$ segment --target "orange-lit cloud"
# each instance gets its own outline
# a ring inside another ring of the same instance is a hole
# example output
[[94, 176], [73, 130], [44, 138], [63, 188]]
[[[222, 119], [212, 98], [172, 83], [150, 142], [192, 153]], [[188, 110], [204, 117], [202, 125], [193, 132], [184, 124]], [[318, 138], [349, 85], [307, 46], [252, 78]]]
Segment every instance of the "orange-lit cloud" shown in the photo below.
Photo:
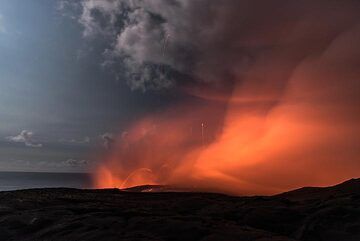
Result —
[[[181, 17], [186, 9], [190, 19], [198, 19], [202, 29], [163, 16], [169, 30], [181, 23], [191, 29], [170, 32], [174, 42], [169, 41], [169, 56], [161, 61], [180, 72], [188, 69], [179, 53], [185, 47], [181, 44], [196, 39], [190, 47], [198, 50], [191, 53], [192, 72], [187, 73], [193, 80], [179, 82], [180, 88], [188, 94], [203, 100], [199, 101], [184, 101], [161, 113], [150, 115], [136, 123], [116, 139], [111, 152], [99, 168], [96, 177], [96, 187], [125, 187], [144, 184], [162, 184], [239, 194], [270, 194], [308, 185], [330, 185], [352, 177], [358, 177], [360, 172], [360, 126], [360, 47], [360, 20], [358, 16], [359, 4], [354, 1], [321, 1], [311, 4], [305, 1], [271, 4], [259, 7], [247, 1], [227, 1], [221, 6], [216, 2], [210, 3], [218, 8], [202, 8], [204, 19], [190, 11], [198, 8], [198, 4], [186, 2], [183, 9], [173, 8]], [[151, 62], [155, 57], [141, 37], [137, 35], [142, 41], [137, 42], [136, 56]], [[241, 22], [235, 7], [240, 8], [244, 14]], [[157, 6], [144, 4], [143, 8], [149, 7], [149, 11], [155, 11]], [[275, 11], [277, 15], [269, 12], [266, 6]], [[245, 7], [254, 15], [246, 14]], [[143, 29], [142, 35], [149, 34]], [[190, 39], [189, 32], [194, 34]], [[117, 48], [125, 47], [118, 44]]]

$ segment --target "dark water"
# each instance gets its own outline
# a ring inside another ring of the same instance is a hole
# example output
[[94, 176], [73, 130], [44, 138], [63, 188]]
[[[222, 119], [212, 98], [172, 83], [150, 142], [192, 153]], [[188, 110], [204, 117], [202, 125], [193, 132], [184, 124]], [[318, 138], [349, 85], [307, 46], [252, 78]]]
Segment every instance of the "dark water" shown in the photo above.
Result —
[[90, 174], [82, 173], [56, 173], [34, 172], [0, 172], [0, 191], [16, 190], [21, 189], [35, 188], [56, 187], [82, 188], [91, 188], [91, 178]]

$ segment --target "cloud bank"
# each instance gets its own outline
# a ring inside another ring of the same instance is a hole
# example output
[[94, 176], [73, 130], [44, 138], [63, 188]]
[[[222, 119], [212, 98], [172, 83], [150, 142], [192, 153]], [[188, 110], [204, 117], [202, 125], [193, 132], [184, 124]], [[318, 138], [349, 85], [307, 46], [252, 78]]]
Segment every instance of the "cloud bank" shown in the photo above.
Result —
[[109, 149], [111, 148], [115, 141], [114, 136], [114, 134], [110, 133], [109, 134], [108, 132], [103, 134], [99, 137], [102, 139], [104, 148]]
[[6, 137], [7, 140], [13, 142], [18, 142], [23, 143], [27, 146], [30, 147], [42, 147], [42, 144], [40, 143], [35, 142], [33, 139], [33, 132], [31, 131], [26, 130], [22, 130], [19, 135]]

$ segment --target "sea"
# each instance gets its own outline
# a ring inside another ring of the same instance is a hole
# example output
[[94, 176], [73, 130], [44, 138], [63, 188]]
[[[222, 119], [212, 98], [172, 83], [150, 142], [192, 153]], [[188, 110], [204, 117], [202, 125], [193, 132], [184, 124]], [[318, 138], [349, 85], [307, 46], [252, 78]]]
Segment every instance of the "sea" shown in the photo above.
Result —
[[61, 173], [39, 172], [0, 172], [0, 191], [5, 191], [25, 189], [36, 188], [53, 188], [57, 187], [78, 188], [92, 188], [92, 183], [91, 174], [85, 173]]

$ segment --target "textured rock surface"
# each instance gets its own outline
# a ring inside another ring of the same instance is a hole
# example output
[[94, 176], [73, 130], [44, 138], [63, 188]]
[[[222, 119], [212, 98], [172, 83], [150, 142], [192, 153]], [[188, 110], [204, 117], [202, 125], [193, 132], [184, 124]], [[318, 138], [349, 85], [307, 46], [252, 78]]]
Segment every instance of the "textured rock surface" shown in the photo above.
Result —
[[360, 179], [353, 179], [336, 186], [327, 188], [304, 188], [290, 192], [270, 197], [233, 197], [219, 194], [199, 193], [164, 192], [157, 193], [151, 192], [126, 192], [115, 189], [103, 190], [47, 189], [39, 189], [5, 192], [0, 192], [0, 240], [37, 240], [41, 241], [70, 240], [157, 240], [186, 241], [197, 240], [210, 241], [219, 240], [230, 241], [235, 240], [248, 241], [253, 240], [262, 241], [271, 240], [284, 241], [288, 240], [355, 241], [360, 240]]

